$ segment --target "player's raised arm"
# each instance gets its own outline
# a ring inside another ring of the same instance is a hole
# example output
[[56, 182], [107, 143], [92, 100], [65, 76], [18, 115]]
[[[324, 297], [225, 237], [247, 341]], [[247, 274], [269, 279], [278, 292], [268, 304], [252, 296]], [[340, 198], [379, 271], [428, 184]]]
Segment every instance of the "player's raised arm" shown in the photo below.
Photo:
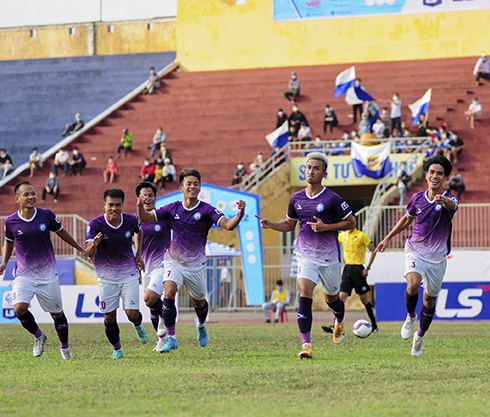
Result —
[[230, 219], [223, 217], [219, 224], [223, 229], [228, 230], [230, 231], [235, 229], [238, 225], [243, 217], [244, 216], [246, 203], [241, 200], [237, 202], [238, 212], [236, 216]]
[[272, 222], [269, 220], [261, 217], [257, 215], [254, 216], [260, 220], [260, 224], [263, 229], [271, 229], [282, 232], [288, 232], [293, 230], [296, 226], [296, 222], [297, 221], [286, 218], [286, 219], [279, 222]]
[[83, 255], [86, 255], [86, 250], [78, 244], [68, 231], [64, 230], [66, 229], [62, 229], [55, 233], [60, 237], [60, 238], [78, 251]]
[[148, 223], [153, 222], [157, 220], [153, 211], [147, 212], [144, 207], [145, 203], [145, 198], [142, 196], [140, 196], [137, 201], [137, 209], [138, 217], [142, 223]]
[[397, 235], [403, 231], [408, 228], [415, 218], [405, 214], [397, 223], [387, 236], [379, 243], [376, 249], [376, 252], [384, 252], [390, 240]]

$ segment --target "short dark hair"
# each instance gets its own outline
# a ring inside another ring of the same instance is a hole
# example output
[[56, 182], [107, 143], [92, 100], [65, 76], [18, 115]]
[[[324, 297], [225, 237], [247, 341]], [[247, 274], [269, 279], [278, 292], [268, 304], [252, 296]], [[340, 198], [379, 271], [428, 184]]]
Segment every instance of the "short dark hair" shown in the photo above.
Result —
[[155, 196], [157, 195], [157, 188], [154, 184], [147, 181], [144, 181], [139, 184], [138, 185], [135, 189], [136, 196], [139, 197], [140, 195], [141, 190], [145, 188], [151, 188]]
[[197, 178], [199, 181], [200, 184], [201, 182], [201, 176], [200, 172], [196, 169], [192, 168], [184, 168], [186, 169], [182, 169], [179, 174], [179, 182], [181, 186], [182, 184], [184, 179], [189, 176], [193, 176]]
[[7, 151], [3, 148], [1, 149], [0, 150], [1, 153], [2, 151], [5, 152]]
[[74, 147], [73, 150], [78, 150], [78, 147]]
[[107, 197], [113, 198], [116, 199], [121, 199], [123, 203], [124, 202], [125, 196], [124, 192], [122, 189], [112, 188], [113, 189], [109, 189], [105, 190], [104, 195], [104, 202], [106, 202]]
[[27, 181], [24, 181], [17, 183], [14, 188], [14, 194], [17, 195], [18, 195], [18, 191], [22, 185], [27, 185], [32, 186], [32, 184]]
[[283, 281], [280, 279], [276, 281], [276, 285], [281, 286], [283, 286]]
[[451, 173], [452, 169], [452, 165], [450, 161], [445, 157], [440, 155], [436, 155], [428, 159], [424, 164], [424, 172], [427, 173], [431, 165], [436, 164], [440, 165], [443, 167], [445, 175], [447, 178]]

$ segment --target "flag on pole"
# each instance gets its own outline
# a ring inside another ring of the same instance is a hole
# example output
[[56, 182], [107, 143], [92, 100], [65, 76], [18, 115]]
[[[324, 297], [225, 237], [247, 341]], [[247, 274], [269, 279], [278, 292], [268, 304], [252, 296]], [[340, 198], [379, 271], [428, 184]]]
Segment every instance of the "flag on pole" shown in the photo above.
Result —
[[270, 145], [273, 151], [277, 144], [281, 148], [288, 143], [289, 132], [288, 121], [286, 120], [281, 126], [271, 133], [266, 136], [266, 138]]
[[350, 87], [354, 87], [355, 83], [356, 74], [355, 73], [355, 67], [353, 66], [342, 72], [336, 77], [335, 84], [335, 98], [340, 96], [346, 94]]
[[419, 116], [424, 113], [427, 114], [431, 98], [431, 93], [432, 91], [430, 87], [421, 99], [412, 104], [408, 105], [412, 113], [412, 125], [416, 125], [419, 120]]
[[351, 147], [352, 164], [356, 175], [364, 175], [371, 178], [380, 178], [385, 176], [389, 173], [390, 165], [389, 159], [390, 151], [390, 143], [388, 142], [380, 145], [372, 146], [365, 146], [352, 142]]

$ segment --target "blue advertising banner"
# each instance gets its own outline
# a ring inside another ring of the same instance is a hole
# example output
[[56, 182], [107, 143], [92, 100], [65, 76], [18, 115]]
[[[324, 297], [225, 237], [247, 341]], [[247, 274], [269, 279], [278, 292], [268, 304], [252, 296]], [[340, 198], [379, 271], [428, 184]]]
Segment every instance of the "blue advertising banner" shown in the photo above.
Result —
[[476, 10], [490, 9], [490, 0], [274, 0], [274, 21], [292, 20], [315, 19], [380, 15], [395, 14], [408, 14]]
[[[443, 283], [441, 291], [436, 302], [436, 309], [434, 320], [490, 320], [490, 283], [480, 282], [449, 282]], [[406, 288], [406, 283], [380, 283], [375, 285], [375, 295], [377, 319], [380, 321], [404, 321], [406, 317], [406, 309], [404, 296]], [[422, 303], [422, 296], [423, 290], [421, 289], [419, 295], [419, 300], [416, 311], [420, 310]]]

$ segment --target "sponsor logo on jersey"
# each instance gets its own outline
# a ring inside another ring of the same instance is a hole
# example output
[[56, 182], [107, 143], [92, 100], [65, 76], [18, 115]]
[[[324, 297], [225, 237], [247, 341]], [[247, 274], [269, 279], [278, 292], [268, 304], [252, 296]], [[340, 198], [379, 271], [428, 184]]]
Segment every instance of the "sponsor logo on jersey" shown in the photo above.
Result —
[[23, 234], [22, 230], [19, 230], [17, 231], [19, 236]]
[[341, 207], [344, 211], [345, 210], [349, 209], [349, 204], [348, 206], [347, 202], [343, 202], [341, 205]]
[[300, 210], [302, 209], [302, 206], [299, 204], [297, 204], [297, 209]]
[[174, 218], [176, 219], [180, 219], [180, 216], [177, 214], [175, 214]]

